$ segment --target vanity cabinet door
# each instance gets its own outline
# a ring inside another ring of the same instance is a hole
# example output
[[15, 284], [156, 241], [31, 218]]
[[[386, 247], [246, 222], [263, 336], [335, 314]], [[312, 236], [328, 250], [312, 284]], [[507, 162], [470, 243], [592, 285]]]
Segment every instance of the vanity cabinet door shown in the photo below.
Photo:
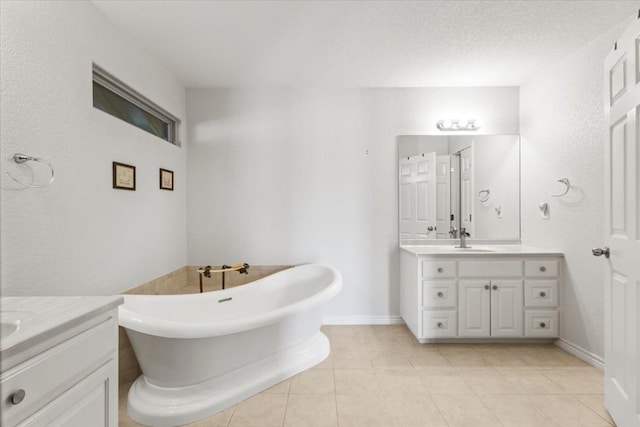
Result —
[[522, 281], [518, 280], [460, 280], [459, 285], [459, 337], [521, 337], [523, 333], [523, 290]]
[[496, 337], [523, 337], [523, 288], [522, 281], [518, 280], [491, 280], [491, 336]]
[[459, 313], [459, 337], [490, 337], [490, 280], [461, 280], [459, 283], [459, 305], [458, 309]]
[[41, 409], [21, 423], [17, 427], [49, 427], [53, 426], [76, 427], [114, 427], [118, 426], [117, 400], [118, 374], [116, 361], [113, 359]]

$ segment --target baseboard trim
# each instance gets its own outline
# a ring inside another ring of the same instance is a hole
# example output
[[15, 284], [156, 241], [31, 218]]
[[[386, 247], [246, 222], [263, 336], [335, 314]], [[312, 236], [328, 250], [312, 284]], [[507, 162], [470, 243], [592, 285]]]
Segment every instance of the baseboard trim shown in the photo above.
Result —
[[404, 322], [400, 316], [325, 316], [323, 320], [323, 325], [392, 325], [403, 324]]
[[572, 343], [563, 339], [558, 339], [554, 344], [559, 347], [589, 364], [601, 370], [604, 370], [604, 362], [603, 358], [592, 353], [579, 346]]

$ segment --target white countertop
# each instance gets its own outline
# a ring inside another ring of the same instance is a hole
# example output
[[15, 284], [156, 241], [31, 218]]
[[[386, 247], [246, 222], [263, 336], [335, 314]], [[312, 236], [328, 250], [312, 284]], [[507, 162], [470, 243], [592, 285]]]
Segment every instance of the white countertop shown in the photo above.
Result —
[[516, 244], [500, 245], [488, 245], [474, 244], [470, 243], [468, 248], [456, 248], [455, 245], [401, 245], [400, 249], [416, 256], [459, 256], [470, 257], [521, 256], [538, 256], [542, 255], [553, 256], [564, 256], [561, 251], [543, 248], [538, 248]]
[[[0, 358], [4, 361], [18, 353], [40, 344], [90, 319], [114, 309], [123, 302], [123, 296], [84, 296], [80, 297], [0, 297], [0, 320], [4, 327], [17, 328], [14, 332], [8, 335], [0, 341]], [[8, 366], [2, 366], [3, 372]]]

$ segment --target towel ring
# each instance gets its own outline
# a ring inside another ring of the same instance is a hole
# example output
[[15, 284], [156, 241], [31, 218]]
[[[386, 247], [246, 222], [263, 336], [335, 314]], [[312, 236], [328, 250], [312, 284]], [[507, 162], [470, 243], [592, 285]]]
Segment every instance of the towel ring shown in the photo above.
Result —
[[479, 201], [483, 203], [488, 201], [490, 197], [490, 190], [488, 189], [484, 189], [486, 190], [480, 190], [478, 193], [477, 197]]
[[6, 172], [9, 177], [17, 183], [26, 187], [35, 188], [43, 188], [48, 186], [52, 184], [55, 178], [55, 172], [53, 166], [48, 162], [42, 159], [30, 156], [23, 154], [16, 153], [13, 157], [14, 161], [19, 164], [24, 163], [28, 161], [33, 161], [45, 164], [49, 167], [51, 172], [51, 176], [49, 180], [46, 184], [37, 185], [23, 182], [11, 175], [8, 171]]
[[548, 193], [550, 197], [562, 197], [566, 195], [570, 191], [571, 187], [571, 186], [570, 182], [568, 178], [564, 178], [556, 181], [557, 182], [563, 183], [566, 187], [562, 193], [558, 194]]

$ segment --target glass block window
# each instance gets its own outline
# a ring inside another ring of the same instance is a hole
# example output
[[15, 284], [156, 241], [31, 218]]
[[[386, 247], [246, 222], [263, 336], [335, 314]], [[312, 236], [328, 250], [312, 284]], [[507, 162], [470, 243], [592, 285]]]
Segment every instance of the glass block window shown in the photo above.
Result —
[[99, 67], [94, 64], [93, 69], [93, 103], [94, 107], [175, 145], [179, 145], [177, 138], [178, 119]]

